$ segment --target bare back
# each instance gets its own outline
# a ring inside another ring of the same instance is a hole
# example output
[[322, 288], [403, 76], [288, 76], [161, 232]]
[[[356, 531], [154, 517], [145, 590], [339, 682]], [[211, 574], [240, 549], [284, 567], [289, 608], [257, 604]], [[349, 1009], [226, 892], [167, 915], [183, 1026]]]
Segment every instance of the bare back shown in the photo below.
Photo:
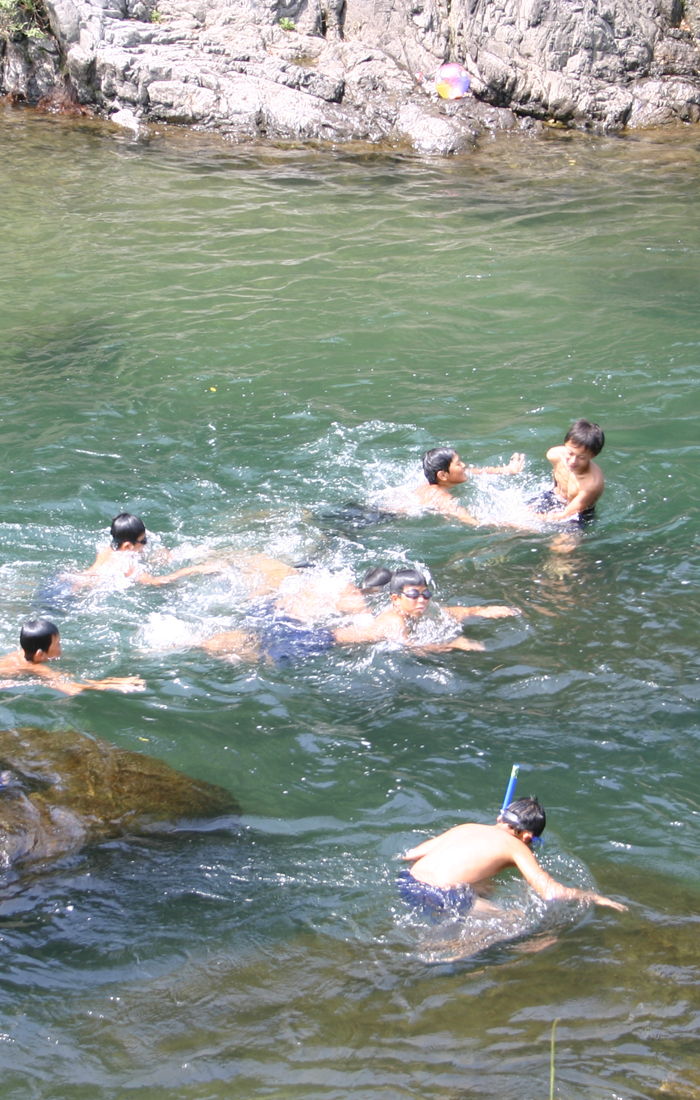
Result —
[[417, 858], [411, 872], [415, 878], [435, 886], [446, 887], [461, 884], [475, 884], [491, 877], [508, 866], [519, 865], [520, 856], [529, 856], [535, 869], [539, 871], [539, 866], [525, 844], [506, 831], [497, 827], [472, 823], [457, 826], [407, 853], [406, 859]]
[[410, 873], [417, 880], [441, 888], [469, 884], [473, 886], [483, 882], [507, 867], [516, 866], [530, 886], [544, 899], [581, 900], [605, 905], [623, 911], [625, 906], [589, 890], [566, 887], [554, 879], [541, 868], [528, 846], [509, 827], [502, 824], [492, 826], [471, 823], [457, 826], [409, 851], [403, 859], [415, 861]]

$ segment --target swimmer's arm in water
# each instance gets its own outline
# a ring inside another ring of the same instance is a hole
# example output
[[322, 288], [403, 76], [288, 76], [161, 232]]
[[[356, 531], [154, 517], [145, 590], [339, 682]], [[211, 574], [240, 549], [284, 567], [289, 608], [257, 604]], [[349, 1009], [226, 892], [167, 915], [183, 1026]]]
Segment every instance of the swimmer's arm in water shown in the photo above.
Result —
[[89, 568], [77, 575], [83, 577], [92, 576], [101, 572], [102, 568], [111, 558], [115, 551], [110, 547], [104, 547], [97, 555], [93, 564]]
[[558, 900], [579, 900], [609, 907], [621, 911], [626, 911], [628, 907], [592, 891], [566, 887], [554, 879], [541, 868], [529, 848], [520, 841], [516, 841], [518, 847], [513, 849], [513, 860], [527, 882], [545, 901]]
[[381, 641], [393, 641], [410, 648], [428, 652], [445, 652], [452, 649], [469, 650], [484, 650], [484, 645], [461, 636], [446, 643], [428, 643], [416, 642], [408, 636], [402, 617], [393, 611], [387, 611], [377, 617], [372, 623], [366, 624], [359, 623], [346, 627], [338, 628], [333, 632], [337, 643], [342, 645], [369, 644]]
[[500, 605], [485, 605], [468, 607], [454, 606], [443, 607], [441, 610], [453, 618], [460, 622], [472, 617], [495, 618], [500, 618], [521, 615], [520, 608]]
[[559, 522], [575, 516], [593, 506], [599, 498], [602, 493], [597, 493], [593, 490], [589, 488], [584, 488], [561, 510], [557, 509], [544, 513], [534, 513], [535, 517], [540, 520], [548, 522]]
[[451, 496], [448, 489], [435, 485], [431, 485], [426, 482], [415, 491], [415, 495], [422, 506], [445, 515], [459, 520], [471, 526], [479, 526], [479, 521], [474, 517]]
[[145, 690], [146, 682], [138, 676], [124, 677], [113, 677], [100, 680], [77, 681], [66, 673], [47, 667], [46, 662], [34, 663], [26, 661], [23, 654], [19, 652], [0, 661], [0, 675], [6, 674], [13, 680], [20, 676], [31, 675], [44, 680], [53, 688], [69, 696], [74, 696], [86, 690], [116, 690], [126, 693]]
[[153, 586], [161, 586], [169, 584], [183, 577], [196, 574], [222, 573], [226, 567], [221, 563], [209, 562], [202, 564], [186, 567], [169, 574], [159, 577], [155, 577], [148, 573], [140, 574], [135, 578], [138, 583]]
[[436, 510], [449, 517], [457, 519], [471, 526], [479, 526], [479, 521], [468, 512], [464, 507], [460, 505], [446, 493], [439, 492], [434, 495], [431, 506]]
[[406, 852], [401, 858], [407, 861], [414, 861], [430, 853], [438, 844], [442, 840], [442, 835], [429, 839], [416, 847]]
[[227, 659], [234, 662], [248, 662], [252, 663], [258, 660], [260, 655], [260, 645], [255, 635], [244, 631], [234, 630], [216, 634], [200, 644], [201, 648], [213, 655]]
[[[69, 694], [76, 694], [85, 690], [115, 690], [124, 693], [139, 692], [146, 689], [146, 682], [139, 676], [129, 676], [127, 677], [110, 677], [98, 680], [73, 681]], [[57, 684], [60, 690], [64, 690]]]
[[468, 467], [466, 472], [469, 476], [484, 474], [507, 475], [517, 474], [521, 472], [524, 467], [525, 461], [525, 454], [516, 452], [511, 457], [508, 464], [500, 466], [484, 467]]

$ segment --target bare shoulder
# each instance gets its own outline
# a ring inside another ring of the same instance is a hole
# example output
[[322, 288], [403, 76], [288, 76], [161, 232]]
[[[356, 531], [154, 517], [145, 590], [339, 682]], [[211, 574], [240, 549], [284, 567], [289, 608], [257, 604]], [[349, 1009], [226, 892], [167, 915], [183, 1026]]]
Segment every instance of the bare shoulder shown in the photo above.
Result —
[[19, 674], [19, 673], [32, 670], [34, 666], [26, 661], [22, 652], [19, 650], [0, 658], [0, 675], [10, 676]]
[[110, 547], [105, 547], [97, 553], [95, 560], [87, 572], [93, 572], [98, 570], [110, 560], [114, 554], [114, 550]]
[[546, 452], [546, 457], [550, 462], [554, 464], [562, 460], [565, 448], [560, 445], [551, 448]]
[[392, 610], [388, 610], [378, 615], [374, 622], [375, 631], [378, 637], [385, 637], [391, 639], [403, 639], [405, 636], [405, 626], [403, 620], [399, 614]]

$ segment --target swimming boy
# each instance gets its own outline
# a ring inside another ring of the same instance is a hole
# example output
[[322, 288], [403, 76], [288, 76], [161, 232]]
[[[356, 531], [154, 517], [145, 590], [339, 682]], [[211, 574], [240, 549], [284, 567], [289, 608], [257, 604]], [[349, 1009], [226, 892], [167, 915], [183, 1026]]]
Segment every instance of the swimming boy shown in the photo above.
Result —
[[[427, 611], [432, 594], [424, 574], [416, 570], [406, 569], [392, 574], [384, 568], [370, 571], [364, 579], [363, 590], [348, 586], [347, 603], [352, 605], [358, 597], [363, 600], [363, 592], [380, 589], [389, 583], [391, 598], [391, 608], [375, 617], [369, 614], [360, 614], [347, 626], [331, 628], [312, 625], [300, 613], [302, 605], [296, 604], [296, 615], [291, 617], [286, 602], [277, 603], [284, 615], [264, 625], [260, 637], [250, 631], [236, 630], [217, 634], [200, 644], [210, 653], [236, 660], [253, 661], [264, 655], [274, 660], [315, 655], [336, 645], [372, 644], [384, 640], [430, 652], [444, 652], [452, 649], [484, 650], [483, 644], [462, 636], [443, 642], [428, 642], [416, 637], [415, 630]], [[506, 606], [493, 605], [468, 607], [454, 606], [441, 608], [447, 615], [459, 622], [471, 617], [498, 618], [519, 614], [518, 609]], [[345, 607], [338, 603], [334, 610], [344, 611]], [[327, 601], [325, 611], [330, 609]]]
[[91, 567], [74, 579], [80, 584], [89, 583], [113, 574], [150, 586], [160, 586], [168, 584], [182, 577], [199, 573], [220, 572], [224, 566], [208, 563], [186, 567], [159, 577], [155, 577], [145, 571], [140, 558], [148, 542], [146, 528], [140, 518], [128, 513], [121, 513], [112, 520], [111, 527], [112, 545], [100, 551]]
[[551, 447], [546, 456], [553, 466], [554, 488], [530, 504], [535, 508], [537, 518], [549, 522], [558, 522], [568, 520], [584, 523], [593, 517], [595, 505], [604, 492], [604, 478], [601, 469], [593, 460], [601, 451], [605, 441], [604, 434], [599, 425], [582, 418], [575, 422], [566, 434], [563, 446]]
[[467, 467], [456, 451], [448, 447], [440, 447], [427, 451], [423, 456], [423, 468], [426, 482], [415, 489], [413, 494], [421, 506], [459, 520], [475, 527], [480, 522], [474, 517], [452, 497], [451, 490], [467, 481], [469, 477], [481, 474], [494, 474], [501, 475], [516, 474], [522, 471], [525, 459], [524, 454], [514, 453], [507, 465], [487, 467]]
[[[417, 570], [405, 569], [392, 574], [389, 584], [392, 607], [367, 623], [364, 616], [354, 624], [333, 631], [337, 644], [349, 644], [370, 643], [385, 640], [398, 642], [404, 645], [430, 651], [441, 652], [451, 649], [484, 650], [483, 644], [461, 636], [443, 643], [426, 643], [415, 637], [415, 630], [427, 611], [433, 594], [423, 573]], [[492, 605], [467, 607], [449, 606], [441, 609], [445, 614], [459, 622], [471, 617], [500, 618], [519, 614], [518, 610], [512, 607]]]
[[627, 907], [593, 891], [566, 887], [547, 874], [539, 865], [530, 848], [533, 838], [542, 835], [546, 822], [544, 809], [535, 798], [521, 798], [512, 802], [498, 816], [496, 825], [490, 826], [472, 823], [457, 826], [407, 852], [403, 858], [414, 863], [411, 869], [400, 872], [398, 889], [406, 901], [433, 909], [454, 909], [492, 915], [497, 907], [476, 896], [491, 877], [507, 867], [515, 866], [534, 890], [545, 900], [578, 900], [610, 907], [623, 912]]
[[66, 674], [47, 667], [47, 662], [61, 656], [61, 647], [59, 630], [53, 623], [45, 619], [28, 621], [23, 627], [20, 634], [20, 649], [0, 660], [0, 676], [12, 680], [21, 675], [31, 674], [49, 682], [50, 686], [68, 695], [76, 695], [86, 690], [117, 690], [125, 693], [144, 690], [147, 684], [138, 676], [106, 678], [102, 680], [86, 680], [79, 682]]

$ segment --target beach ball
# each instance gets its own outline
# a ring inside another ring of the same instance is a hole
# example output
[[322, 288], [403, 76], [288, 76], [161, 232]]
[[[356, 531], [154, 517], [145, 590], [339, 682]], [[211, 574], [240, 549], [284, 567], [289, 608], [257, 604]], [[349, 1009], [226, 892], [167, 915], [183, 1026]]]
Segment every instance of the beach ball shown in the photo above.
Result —
[[440, 97], [449, 100], [461, 98], [466, 95], [470, 85], [470, 77], [464, 68], [459, 63], [448, 63], [441, 65], [436, 74], [435, 81], [436, 89]]

